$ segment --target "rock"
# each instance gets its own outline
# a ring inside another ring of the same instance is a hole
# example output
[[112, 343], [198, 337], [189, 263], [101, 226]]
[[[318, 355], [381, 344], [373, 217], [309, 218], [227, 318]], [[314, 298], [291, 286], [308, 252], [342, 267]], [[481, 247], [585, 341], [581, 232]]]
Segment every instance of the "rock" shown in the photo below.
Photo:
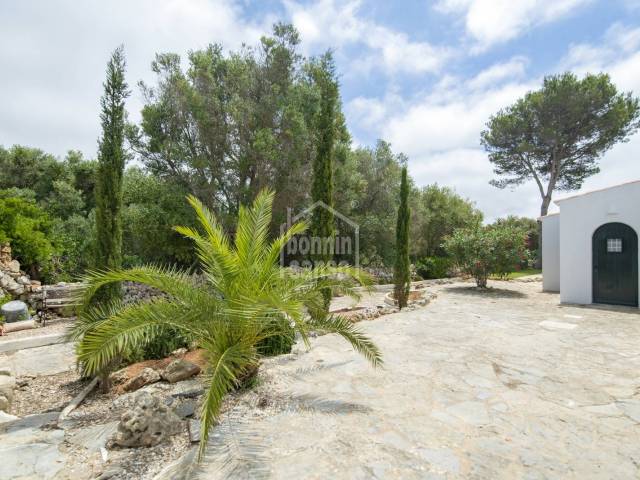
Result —
[[204, 394], [204, 390], [203, 386], [198, 379], [192, 379], [180, 383], [174, 386], [171, 396], [175, 398], [195, 398]]
[[114, 441], [118, 445], [124, 447], [150, 447], [160, 443], [170, 436], [181, 432], [183, 428], [182, 421], [170, 408], [165, 405], [156, 397], [145, 391], [136, 392], [132, 409], [123, 414], [118, 425]]
[[194, 402], [183, 402], [175, 408], [175, 412], [180, 418], [184, 418], [191, 417], [195, 414], [195, 410], [196, 406]]
[[199, 443], [200, 439], [201, 425], [200, 420], [190, 419], [188, 423], [189, 436], [191, 443]]
[[9, 422], [20, 419], [19, 418], [19, 417], [9, 414], [3, 411], [0, 411], [0, 424]]
[[15, 296], [19, 296], [23, 294], [25, 290], [25, 289], [24, 285], [21, 285], [15, 282], [16, 281], [11, 281], [7, 287], [6, 288], [11, 294]]
[[124, 469], [122, 467], [118, 466], [112, 466], [114, 467], [110, 467], [106, 470], [98, 477], [97, 476], [97, 480], [108, 480], [114, 478], [116, 478], [123, 474], [124, 474]]
[[18, 284], [26, 286], [31, 284], [29, 277], [23, 275], [17, 278], [16, 281]]
[[200, 373], [200, 367], [193, 363], [183, 359], [179, 359], [171, 362], [163, 371], [161, 375], [163, 379], [171, 383], [180, 382], [178, 381], [184, 380]]
[[110, 374], [110, 380], [113, 385], [119, 385], [127, 381], [128, 377], [126, 368], [124, 368]]
[[17, 260], [13, 260], [9, 262], [8, 262], [6, 266], [6, 269], [11, 273], [20, 273], [20, 264]]
[[188, 352], [187, 348], [183, 348], [185, 347], [174, 350], [175, 351], [171, 352], [171, 356], [179, 358], [183, 358]]
[[131, 392], [137, 390], [146, 385], [157, 382], [161, 379], [160, 374], [152, 368], [148, 367], [143, 369], [140, 373], [126, 382], [123, 386], [123, 390], [127, 392]]
[[50, 427], [57, 420], [58, 412], [45, 414], [32, 415], [0, 425], [0, 474], [0, 478], [7, 479], [53, 479], [65, 467], [65, 458], [59, 447], [62, 443], [65, 435], [63, 430]]
[[9, 411], [12, 403], [15, 385], [15, 378], [10, 375], [0, 375], [0, 410]]
[[116, 431], [117, 426], [117, 422], [111, 422], [106, 424], [94, 425], [80, 429], [72, 435], [67, 434], [67, 442], [73, 444], [81, 446], [92, 452], [98, 452], [101, 448], [105, 446], [107, 442], [113, 435]]
[[155, 476], [153, 480], [185, 480], [192, 479], [198, 476], [198, 472], [200, 469], [200, 464], [197, 460], [198, 448], [194, 446], [189, 449], [186, 453], [168, 465]]
[[19, 300], [13, 300], [13, 301], [6, 303], [0, 307], [0, 312], [4, 317], [7, 323], [15, 322], [19, 322], [23, 320], [28, 320], [32, 317], [29, 314], [29, 308], [26, 303], [22, 302]]

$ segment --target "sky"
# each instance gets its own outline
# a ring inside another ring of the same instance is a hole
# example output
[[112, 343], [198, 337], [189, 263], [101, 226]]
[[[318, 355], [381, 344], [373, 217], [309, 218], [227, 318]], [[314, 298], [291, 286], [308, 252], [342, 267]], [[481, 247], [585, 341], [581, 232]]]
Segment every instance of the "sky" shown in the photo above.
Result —
[[[303, 2], [299, 0], [75, 0], [0, 0], [0, 146], [29, 145], [62, 157], [68, 149], [80, 149], [88, 158], [95, 158], [99, 132], [99, 104], [106, 61], [116, 45], [124, 44], [128, 67], [127, 78], [134, 91], [127, 105], [130, 120], [138, 120], [143, 97], [136, 85], [139, 80], [154, 83], [150, 65], [157, 52], [174, 52], [182, 55], [216, 42], [231, 50], [257, 42], [278, 20], [295, 24], [302, 37], [301, 53], [314, 56], [332, 48], [336, 59], [344, 110], [355, 145], [374, 146], [378, 138], [391, 142], [393, 150], [409, 157], [409, 170], [418, 186], [436, 183], [450, 187], [477, 204], [488, 220], [511, 214], [537, 217], [541, 199], [533, 182], [506, 191], [491, 187], [492, 167], [480, 144], [480, 134], [490, 116], [541, 85], [544, 76], [571, 70], [578, 74], [608, 72], [619, 89], [640, 96], [640, 0], [360, 0]], [[629, 142], [615, 146], [601, 159], [601, 173], [587, 179], [581, 192], [640, 178], [640, 134], [635, 134]]]

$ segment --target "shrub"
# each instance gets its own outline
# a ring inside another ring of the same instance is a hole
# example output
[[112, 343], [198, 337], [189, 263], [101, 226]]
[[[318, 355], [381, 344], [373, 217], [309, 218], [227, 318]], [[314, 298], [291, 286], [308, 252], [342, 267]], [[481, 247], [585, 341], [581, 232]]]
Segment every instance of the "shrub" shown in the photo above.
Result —
[[452, 258], [455, 264], [464, 272], [474, 277], [478, 287], [486, 287], [489, 275], [501, 275], [509, 272], [520, 260], [524, 256], [525, 240], [522, 231], [508, 227], [482, 227], [458, 230], [445, 240], [445, 249]]
[[191, 340], [178, 329], [169, 327], [159, 329], [159, 330], [148, 343], [146, 343], [138, 348], [132, 349], [124, 355], [123, 361], [129, 364], [145, 360], [166, 358], [174, 351], [180, 348], [188, 348]]
[[50, 265], [51, 258], [55, 251], [53, 225], [46, 212], [36, 205], [33, 200], [13, 196], [11, 191], [0, 191], [0, 243], [7, 243], [11, 245], [14, 257], [18, 259], [24, 268], [34, 277], [39, 277], [42, 272], [46, 273]]
[[453, 266], [452, 260], [448, 257], [424, 257], [416, 262], [416, 272], [424, 279], [435, 279], [446, 278], [450, 276]]

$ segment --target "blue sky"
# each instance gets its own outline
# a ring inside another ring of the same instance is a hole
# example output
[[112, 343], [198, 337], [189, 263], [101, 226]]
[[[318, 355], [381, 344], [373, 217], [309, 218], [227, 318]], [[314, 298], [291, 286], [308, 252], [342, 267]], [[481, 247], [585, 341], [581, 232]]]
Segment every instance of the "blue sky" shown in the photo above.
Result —
[[[253, 44], [277, 21], [292, 22], [300, 30], [304, 54], [318, 54], [331, 47], [335, 52], [342, 89], [344, 111], [356, 145], [373, 145], [379, 137], [391, 142], [394, 150], [408, 154], [411, 174], [420, 186], [435, 182], [452, 187], [475, 202], [489, 219], [509, 214], [537, 216], [540, 199], [532, 184], [504, 191], [490, 187], [491, 167], [479, 143], [479, 134], [490, 115], [540, 85], [543, 76], [571, 69], [577, 73], [607, 71], [621, 89], [640, 95], [640, 0], [443, 0], [371, 1], [361, 0], [305, 2], [298, 0], [182, 0], [42, 1], [1, 2], [0, 7], [0, 106], [0, 145], [32, 144], [60, 156], [73, 147], [93, 158], [99, 133], [98, 105], [105, 62], [111, 50], [119, 43], [125, 43], [129, 82], [133, 85], [139, 80], [154, 81], [148, 65], [157, 51], [172, 51], [182, 54], [216, 41], [233, 50], [243, 42]], [[613, 148], [602, 160], [602, 172], [587, 181], [583, 191], [640, 178], [640, 137], [637, 133], [628, 143]], [[138, 119], [141, 100], [138, 91], [127, 104], [132, 120]]]

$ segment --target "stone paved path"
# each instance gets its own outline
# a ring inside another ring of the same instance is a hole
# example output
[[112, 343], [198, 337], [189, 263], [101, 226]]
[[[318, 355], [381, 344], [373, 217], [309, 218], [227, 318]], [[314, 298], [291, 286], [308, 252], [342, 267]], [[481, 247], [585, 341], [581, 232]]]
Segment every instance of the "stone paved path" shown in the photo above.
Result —
[[640, 315], [634, 310], [558, 306], [558, 295], [540, 293], [540, 283], [493, 282], [493, 293], [478, 293], [467, 284], [440, 287], [439, 298], [425, 309], [386, 316], [360, 325], [382, 348], [386, 367], [374, 371], [341, 340], [331, 334], [314, 340], [311, 351], [269, 360], [264, 367], [276, 409], [271, 414], [246, 421], [253, 413], [239, 408], [227, 415], [211, 440], [209, 457], [199, 478], [214, 478], [341, 479], [397, 478], [410, 479], [523, 479], [637, 479], [640, 475]]
[[7, 365], [11, 368], [14, 375], [19, 377], [25, 375], [43, 376], [56, 374], [75, 368], [75, 360], [74, 347], [72, 343], [61, 343], [57, 344], [25, 349], [7, 354], [0, 354], [0, 366]]

